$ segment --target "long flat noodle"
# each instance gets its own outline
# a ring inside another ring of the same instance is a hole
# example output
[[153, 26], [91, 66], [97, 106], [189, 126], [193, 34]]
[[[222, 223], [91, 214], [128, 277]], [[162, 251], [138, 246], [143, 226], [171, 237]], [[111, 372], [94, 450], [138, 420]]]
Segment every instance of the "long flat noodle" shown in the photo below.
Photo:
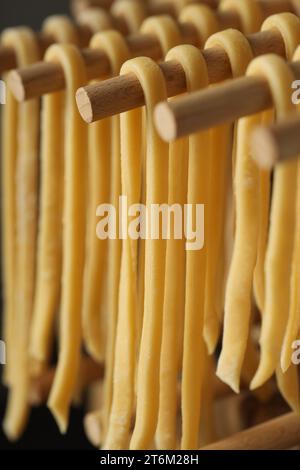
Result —
[[[134, 391], [135, 363], [137, 307], [138, 293], [138, 280], [137, 275], [138, 265], [137, 240], [125, 239], [123, 243], [119, 300], [119, 312], [118, 316], [113, 387], [113, 396], [108, 434], [104, 446], [109, 449], [122, 448], [128, 445], [130, 427], [133, 413]], [[141, 195], [141, 177], [142, 155], [141, 148], [142, 126], [141, 110], [133, 110], [121, 116], [121, 150], [122, 184], [122, 196], [126, 196], [128, 207], [139, 203]], [[119, 421], [121, 415], [123, 423], [122, 429], [119, 429]], [[123, 377], [119, 380], [120, 370]]]
[[44, 22], [42, 28], [43, 32], [48, 35], [54, 38], [56, 42], [63, 43], [68, 43], [73, 44], [79, 46], [80, 40], [78, 30], [71, 20], [67, 16], [61, 15], [54, 15], [47, 18]]
[[[158, 449], [177, 449], [177, 417], [178, 403], [177, 384], [179, 375], [183, 345], [183, 339], [182, 335], [184, 320], [185, 288], [185, 237], [176, 240], [172, 231], [171, 237], [167, 242], [166, 257], [165, 286], [163, 320], [163, 329], [160, 366], [160, 380], [159, 413], [156, 434], [156, 441]], [[168, 203], [170, 208], [179, 204], [183, 214], [187, 196], [188, 139], [182, 139], [171, 144], [169, 150], [169, 190]], [[190, 46], [177, 46], [169, 51], [165, 59], [179, 62], [187, 70], [193, 57], [194, 47], [190, 53]], [[183, 232], [183, 220], [180, 226]]]
[[[180, 333], [183, 324], [181, 316], [184, 309], [184, 282], [185, 276], [184, 257], [184, 241], [171, 239], [167, 241], [166, 262], [166, 279], [164, 299], [162, 347], [160, 365], [160, 382], [159, 411], [156, 438], [159, 448], [171, 449], [176, 447], [177, 388], [178, 371], [182, 339]], [[169, 174], [169, 205], [184, 203], [186, 196], [186, 181], [184, 175], [187, 169], [186, 140], [182, 143], [171, 145], [169, 156], [170, 163]], [[165, 39], [160, 35], [161, 41], [165, 50], [170, 48], [172, 43], [180, 42], [179, 30], [176, 32], [172, 22], [164, 20]], [[178, 186], [178, 178], [182, 179], [183, 184]], [[175, 346], [175, 359], [173, 362], [174, 350]], [[151, 26], [151, 19], [147, 27]]]
[[[254, 292], [257, 304], [263, 314], [265, 302], [265, 259], [269, 225], [270, 193], [270, 171], [260, 170], [260, 187], [259, 210], [259, 235], [257, 259], [254, 274]], [[273, 15], [266, 19], [262, 26], [262, 31], [277, 29], [284, 40], [287, 58], [291, 60], [296, 47], [300, 40], [300, 23], [298, 18], [294, 15], [290, 13], [279, 13], [281, 14]], [[263, 113], [262, 121], [265, 126], [274, 120], [273, 111]]]
[[105, 10], [98, 8], [88, 8], [81, 11], [76, 18], [76, 21], [81, 25], [87, 26], [94, 34], [108, 30], [113, 28], [112, 19], [109, 13]]
[[[75, 99], [76, 90], [86, 83], [85, 67], [80, 53], [75, 46], [67, 45], [53, 45], [47, 52], [45, 59], [50, 62], [59, 62], [64, 69], [67, 88], [66, 93], [66, 107], [65, 168], [64, 201], [63, 250], [62, 299], [60, 318], [61, 322], [59, 356], [56, 372], [48, 401], [48, 406], [57, 420], [61, 432], [66, 432], [68, 420], [69, 408], [76, 381], [80, 357], [81, 335], [82, 284], [83, 280], [85, 239], [86, 186], [87, 172], [87, 127], [78, 114]], [[56, 99], [54, 94], [51, 99]]]
[[199, 47], [203, 47], [206, 41], [211, 35], [215, 33], [220, 29], [220, 25], [216, 14], [214, 10], [205, 5], [197, 4], [192, 4], [185, 7], [180, 14], [179, 20], [183, 23], [192, 23], [197, 32], [199, 37]]
[[[39, 109], [39, 103], [36, 99], [20, 105], [16, 104], [12, 95], [8, 91], [7, 113], [4, 118], [8, 117], [7, 127], [3, 129], [8, 133], [4, 137], [3, 172], [5, 177], [9, 178], [5, 183], [5, 191], [4, 198], [8, 197], [5, 209], [12, 210], [11, 214], [6, 213], [4, 223], [9, 223], [4, 233], [4, 248], [9, 250], [5, 253], [8, 270], [5, 286], [5, 293], [9, 303], [5, 312], [6, 318], [6, 332], [8, 344], [8, 358], [10, 365], [7, 375], [7, 380], [10, 386], [9, 400], [3, 425], [6, 435], [12, 440], [18, 439], [22, 433], [27, 422], [29, 412], [28, 399], [29, 371], [28, 344], [35, 283], [36, 243], [37, 221], [38, 167]], [[27, 65], [39, 60], [39, 49], [33, 32], [26, 28], [15, 29], [9, 29], [2, 35], [2, 44], [15, 49], [18, 64], [22, 66]], [[11, 219], [12, 215], [16, 217], [16, 222]], [[7, 140], [16, 141], [9, 144]], [[13, 239], [7, 240], [10, 235]]]
[[[183, 358], [182, 381], [182, 428], [181, 449], [196, 449], [198, 445], [200, 418], [201, 393], [204, 375], [205, 347], [202, 337], [204, 314], [206, 248], [194, 250], [188, 250], [186, 254], [186, 287]], [[207, 208], [208, 201], [207, 197], [208, 183], [207, 175], [209, 166], [209, 150], [210, 138], [209, 131], [194, 134], [189, 139], [188, 190], [187, 202], [190, 206], [194, 218], [196, 214], [198, 204], [203, 204]], [[189, 49], [190, 66], [185, 71], [190, 88], [194, 90], [208, 86], [208, 77], [206, 64], [200, 51], [196, 49]], [[206, 241], [206, 232], [204, 237]]]
[[3, 110], [2, 119], [1, 135], [2, 159], [1, 174], [2, 178], [2, 267], [3, 295], [3, 328], [6, 347], [7, 362], [4, 369], [2, 377], [4, 384], [9, 385], [11, 370], [12, 337], [15, 312], [15, 294], [14, 296], [16, 275], [15, 271], [16, 245], [15, 222], [16, 224], [16, 206], [15, 199], [16, 183], [15, 179], [16, 171], [17, 149], [17, 139], [11, 137], [16, 134], [18, 118], [18, 106], [9, 89], [6, 98], [6, 105]]
[[[136, 422], [130, 445], [131, 449], [140, 449], [147, 448], [152, 444], [156, 429], [159, 410], [159, 377], [164, 305], [164, 287], [165, 273], [161, 270], [165, 270], [165, 254], [166, 244], [164, 240], [146, 240], [145, 253], [145, 276], [144, 311], [139, 362], [137, 377], [137, 403]], [[163, 203], [163, 194], [168, 194], [168, 180], [165, 171], [169, 161], [162, 161], [158, 167], [159, 157], [159, 148], [161, 144], [162, 160], [167, 147], [160, 140], [152, 127], [151, 109], [159, 95], [165, 93], [165, 85], [160, 91], [161, 79], [152, 92], [149, 87], [150, 76], [145, 75], [143, 70], [139, 74], [142, 81], [147, 104], [147, 129], [146, 140], [147, 144], [146, 167], [146, 205], [150, 211], [153, 203]], [[146, 34], [152, 34], [157, 36], [164, 54], [172, 47], [180, 43], [181, 37], [180, 32], [175, 22], [169, 17], [163, 15], [156, 18], [149, 18], [143, 23], [141, 31]], [[149, 350], [154, 349], [153, 357], [149, 358]], [[163, 182], [166, 177], [165, 186], [163, 189]], [[160, 174], [155, 175], [154, 169]]]
[[[233, 257], [227, 286], [225, 312], [225, 323], [222, 352], [219, 361], [217, 373], [220, 378], [231, 386], [234, 390], [238, 391], [241, 367], [244, 357], [248, 334], [250, 316], [251, 294], [253, 271], [256, 262], [259, 218], [257, 217], [259, 205], [259, 171], [252, 159], [249, 148], [249, 134], [261, 121], [261, 114], [239, 120], [236, 176], [236, 193], [237, 219], [236, 236]], [[249, 75], [253, 71], [256, 64], [262, 68], [262, 72], [269, 81], [277, 109], [284, 105], [289, 110], [292, 106], [290, 100], [285, 94], [284, 84], [288, 89], [291, 75], [287, 66], [284, 67], [281, 58], [271, 56], [264, 59], [259, 58], [253, 61], [249, 69]], [[286, 284], [285, 280], [280, 289], [281, 293]], [[294, 185], [291, 178], [291, 187]], [[285, 217], [290, 218], [286, 213]]]
[[[54, 323], [59, 304], [61, 285], [62, 257], [62, 223], [64, 168], [64, 138], [65, 134], [64, 117], [61, 111], [64, 105], [64, 93], [57, 93], [51, 96], [47, 95], [43, 98], [42, 130], [41, 143], [41, 161], [40, 218], [39, 223], [37, 261], [36, 287], [29, 349], [32, 360], [33, 374], [40, 374], [42, 369], [48, 364], [50, 359], [54, 333]], [[58, 42], [79, 44], [76, 29], [71, 20], [62, 16], [54, 16], [49, 18], [44, 22], [43, 31], [53, 37]]]
[[297, 171], [297, 180], [296, 203], [296, 218], [295, 235], [292, 262], [291, 289], [290, 307], [287, 325], [282, 346], [281, 355], [281, 367], [283, 372], [286, 372], [289, 368], [293, 367], [292, 362], [292, 355], [293, 351], [292, 346], [295, 341], [299, 338], [298, 334], [300, 326], [300, 294], [299, 290], [300, 284], [300, 219], [299, 215], [300, 207], [300, 166], [298, 162]]
[[[256, 264], [254, 269], [253, 286], [254, 297], [261, 314], [263, 314], [265, 302], [265, 258], [267, 246], [269, 225], [270, 202], [271, 190], [271, 179], [269, 170], [259, 170], [259, 192], [260, 190], [259, 199], [259, 227]], [[261, 120], [262, 124], [267, 125], [274, 120], [273, 110], [272, 111], [264, 113]]]
[[250, 34], [259, 31], [263, 21], [263, 14], [262, 9], [259, 3], [255, 1], [251, 0], [222, 0], [219, 7], [220, 11], [236, 11], [240, 18], [243, 34]]
[[[147, 448], [151, 443], [155, 431], [158, 409], [159, 366], [161, 339], [165, 257], [165, 240], [156, 240], [146, 239], [144, 318], [139, 362], [137, 406], [137, 415], [134, 433], [130, 445], [132, 449]], [[144, 90], [147, 109], [147, 205], [148, 209], [153, 204], [161, 204], [167, 200], [168, 156], [168, 146], [161, 140], [156, 132], [152, 118], [154, 106], [167, 97], [164, 79], [161, 70], [154, 62], [147, 58], [139, 58], [127, 62], [122, 69], [122, 73], [134, 73], [138, 78]], [[124, 265], [131, 267], [131, 261]]]
[[131, 34], [138, 32], [141, 26], [147, 15], [145, 6], [142, 2], [129, 0], [123, 0], [119, 2], [114, 2], [111, 9], [111, 13], [116, 16], [122, 18], [125, 22], [129, 32]]
[[[185, 296], [184, 292], [185, 278], [185, 239], [177, 240], [172, 238], [167, 242], [164, 310], [162, 346], [160, 368], [160, 396], [159, 415], [156, 436], [158, 448], [167, 449], [175, 449], [177, 436], [176, 424], [177, 416], [177, 381], [182, 352], [182, 333]], [[187, 187], [187, 168], [188, 154], [187, 139], [170, 144], [169, 157], [169, 208], [176, 204], [184, 205], [186, 201]], [[207, 7], [200, 5], [191, 5], [183, 10], [179, 20], [186, 22], [192, 22], [197, 28], [199, 35], [199, 43], [204, 43], [208, 36], [218, 29], [218, 25], [215, 14]], [[165, 60], [179, 61], [187, 71], [193, 56], [194, 48], [190, 54], [188, 45], [186, 48], [177, 47], [169, 52]], [[185, 59], [185, 52], [188, 53]], [[178, 181], [182, 182], [178, 186]]]
[[[295, 234], [292, 261], [291, 288], [290, 309], [281, 352], [281, 367], [283, 372], [286, 372], [291, 365], [292, 359], [292, 346], [295, 340], [299, 339], [300, 323], [300, 294], [299, 290], [300, 282], [300, 219], [299, 215], [300, 205], [300, 166], [298, 162], [297, 169], [297, 178], [296, 201], [296, 215]], [[300, 52], [300, 48], [298, 47], [293, 57], [294, 62], [295, 61], [299, 60]]]
[[[210, 165], [209, 166], [209, 184], [208, 195], [209, 205], [206, 209], [207, 232], [206, 251], [207, 260], [206, 269], [205, 304], [204, 336], [207, 347], [210, 354], [214, 351], [219, 337], [221, 312], [223, 308], [220, 297], [221, 297], [222, 290], [219, 283], [222, 281], [220, 260], [222, 259], [225, 226], [225, 206], [228, 176], [230, 164], [229, 159], [229, 153], [231, 138], [231, 126], [226, 125], [211, 130], [211, 140], [212, 138]], [[235, 30], [228, 30], [212, 35], [207, 41], [205, 47], [207, 48], [216, 47], [223, 48], [228, 56], [231, 66], [233, 77], [237, 77], [244, 74], [247, 66], [253, 57], [249, 43], [243, 34]]]
[[[257, 369], [259, 362], [259, 352], [254, 343], [253, 339], [249, 336], [244, 360], [243, 365], [241, 372], [241, 383], [248, 388], [255, 373]], [[271, 381], [268, 381], [262, 386], [253, 392], [254, 396], [263, 403], [268, 401], [274, 392], [274, 387]]]
[[[117, 319], [118, 313], [118, 292], [121, 257], [121, 240], [100, 240], [95, 237], [96, 209], [99, 204], [103, 204], [110, 199], [115, 208], [119, 207], [119, 197], [121, 193], [120, 140], [119, 117], [116, 117], [95, 123], [89, 129], [90, 134], [89, 181], [89, 212], [86, 261], [85, 272], [83, 312], [84, 339], [87, 347], [91, 354], [99, 360], [102, 355], [103, 347], [106, 347], [105, 358], [105, 374], [103, 416], [103, 436], [107, 432], [108, 422], [111, 407], [115, 341]], [[121, 64], [131, 55], [124, 39], [118, 32], [112, 31], [96, 34], [90, 43], [92, 48], [104, 50], [110, 59], [113, 76], [119, 73]], [[106, 326], [106, 346], [104, 342], [105, 336], [103, 329], [104, 322]]]
[[[274, 373], [279, 361], [284, 335], [288, 320], [290, 296], [290, 282], [285, 281], [290, 278], [292, 255], [294, 239], [295, 217], [296, 183], [296, 176], [297, 172], [296, 161], [278, 168], [274, 173], [274, 179], [269, 240], [266, 256], [265, 267], [266, 285], [265, 304], [260, 341], [261, 349], [261, 361], [257, 372], [251, 384], [253, 389], [261, 385]], [[300, 40], [300, 21], [291, 14], [280, 14], [269, 18], [265, 23], [270, 28], [277, 28], [281, 34], [285, 43], [287, 59], [292, 59], [293, 54]], [[277, 119], [281, 119], [294, 110], [288, 90], [284, 89], [284, 83], [278, 83], [278, 101]], [[281, 227], [286, 227], [283, 235]]]

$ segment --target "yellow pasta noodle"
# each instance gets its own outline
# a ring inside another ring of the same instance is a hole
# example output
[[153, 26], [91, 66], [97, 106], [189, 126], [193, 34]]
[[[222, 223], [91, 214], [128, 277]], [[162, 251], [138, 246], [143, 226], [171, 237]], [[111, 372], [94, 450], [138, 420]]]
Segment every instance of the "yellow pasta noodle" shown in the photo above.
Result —
[[[137, 303], [138, 295], [137, 291], [138, 281], [137, 273], [138, 265], [137, 240], [125, 240], [123, 246], [122, 267], [121, 272], [119, 306], [115, 360], [113, 401], [110, 419], [109, 433], [105, 444], [105, 448], [124, 448], [129, 438], [129, 433], [133, 409], [133, 399], [135, 370], [134, 366], [135, 360], [136, 342], [138, 307]], [[137, 132], [141, 137], [141, 116], [139, 111], [135, 111], [124, 114], [121, 120], [122, 140], [122, 183], [129, 206], [140, 201], [141, 195], [141, 170], [143, 158], [140, 150], [142, 139], [136, 138]], [[154, 30], [162, 39], [165, 35], [164, 30], [169, 31], [169, 38], [165, 37], [165, 43], [163, 47], [168, 48], [168, 41], [178, 41], [179, 34], [172, 19], [164, 17], [146, 21], [141, 29]], [[120, 415], [124, 425], [120, 428], [119, 424]], [[128, 332], [124, 338], [124, 331]], [[130, 356], [130, 360], [125, 359]]]
[[[137, 413], [135, 427], [130, 445], [131, 449], [145, 449], [151, 444], [155, 431], [158, 409], [159, 364], [162, 321], [165, 257], [165, 240], [150, 240], [146, 241], [145, 264], [145, 283], [144, 316], [139, 363], [137, 391]], [[147, 206], [163, 203], [167, 198], [167, 183], [168, 147], [157, 135], [152, 119], [152, 112], [155, 104], [166, 98], [165, 81], [159, 68], [151, 59], [139, 58], [126, 63], [122, 69], [122, 73], [131, 72], [136, 74], [139, 79], [144, 90], [147, 107], [147, 195]]]
[[203, 47], [206, 41], [212, 34], [217, 32], [221, 28], [215, 12], [210, 8], [205, 5], [192, 4], [185, 7], [182, 11], [179, 18], [182, 23], [190, 23], [194, 26], [197, 31], [199, 38], [199, 47]]
[[222, 0], [219, 7], [221, 11], [230, 11], [232, 10], [237, 12], [240, 18], [242, 30], [245, 34], [249, 34], [257, 32], [260, 28], [262, 24], [263, 20], [263, 14], [262, 9], [258, 2], [250, 0]]
[[[274, 372], [278, 363], [288, 317], [290, 294], [290, 284], [287, 280], [290, 275], [292, 251], [294, 240], [296, 183], [296, 163], [277, 168], [274, 175], [269, 241], [266, 255], [265, 268], [266, 278], [265, 311], [263, 316], [260, 342], [261, 348], [261, 361], [257, 372], [251, 384], [252, 388], [259, 386], [267, 380]], [[298, 19], [290, 14], [271, 16], [265, 23], [265, 27], [277, 28], [284, 39], [287, 57], [291, 59], [300, 39], [300, 24]], [[291, 85], [281, 83], [282, 94], [280, 106], [282, 110], [277, 111], [277, 119], [281, 119], [289, 112], [293, 111], [294, 107], [290, 98], [289, 90], [283, 87]], [[286, 229], [284, 236], [281, 229], [283, 225]]]
[[[86, 82], [85, 66], [78, 50], [75, 46], [67, 45], [55, 46], [47, 51], [46, 60], [50, 62], [59, 62], [64, 69], [67, 87], [66, 96], [66, 111], [68, 118], [66, 125], [65, 154], [65, 166], [64, 201], [63, 248], [62, 292], [60, 319], [61, 323], [60, 334], [60, 343], [58, 365], [48, 401], [48, 405], [57, 420], [61, 432], [65, 432], [67, 428], [70, 404], [78, 370], [80, 356], [81, 336], [82, 283], [83, 279], [85, 236], [86, 190], [87, 168], [87, 128], [78, 114], [75, 99], [75, 91]], [[53, 101], [57, 99], [54, 93], [52, 97]]]
[[146, 17], [146, 12], [145, 5], [141, 2], [134, 0], [120, 0], [122, 1], [115, 2], [112, 7], [111, 13], [122, 18], [125, 22], [127, 26], [129, 33], [134, 33], [138, 31]]
[[[216, 286], [222, 281], [219, 261], [222, 257], [224, 238], [224, 232], [225, 214], [226, 208], [225, 204], [228, 187], [227, 183], [229, 170], [229, 153], [231, 138], [231, 127], [226, 125], [211, 130], [211, 136], [212, 142], [209, 175], [209, 205], [206, 210], [207, 230], [207, 240], [206, 245], [207, 255], [205, 311], [204, 336], [209, 352], [212, 353], [215, 348], [219, 337], [221, 310], [223, 309], [222, 300], [217, 295], [221, 296], [221, 288]], [[246, 38], [239, 32], [235, 30], [228, 30], [223, 32], [217, 33], [210, 37], [206, 43], [206, 48], [215, 47], [220, 47], [225, 50], [230, 62], [233, 76], [236, 77], [243, 75], [252, 57], [252, 52], [249, 44]]]
[[[41, 170], [40, 218], [39, 223], [36, 285], [30, 343], [30, 354], [33, 360], [33, 373], [38, 374], [49, 363], [54, 332], [54, 326], [55, 316], [59, 307], [59, 300], [61, 284], [62, 254], [62, 222], [64, 167], [64, 148], [63, 144], [65, 136], [64, 117], [60, 110], [64, 107], [64, 93], [58, 93], [53, 96], [45, 96], [43, 103], [41, 150], [42, 163]], [[47, 19], [43, 27], [45, 32], [52, 35], [58, 43], [78, 43], [77, 30], [69, 19], [61, 16], [55, 16]]]
[[[7, 180], [4, 186], [4, 200], [7, 196], [5, 211], [5, 229], [4, 234], [5, 266], [8, 270], [5, 280], [5, 298], [8, 303], [6, 307], [6, 338], [8, 346], [8, 360], [10, 364], [7, 374], [7, 381], [10, 386], [9, 400], [3, 425], [5, 432], [10, 439], [14, 440], [20, 437], [27, 422], [29, 410], [28, 400], [29, 368], [28, 348], [30, 321], [32, 313], [35, 278], [37, 214], [38, 170], [38, 139], [39, 105], [38, 101], [34, 100], [18, 105], [12, 95], [8, 92], [6, 110], [4, 117], [5, 122], [3, 175]], [[2, 44], [13, 48], [17, 57], [17, 62], [21, 65], [27, 65], [39, 59], [39, 49], [33, 32], [26, 28], [15, 29], [7, 29], [2, 36]]]
[[[205, 346], [202, 336], [204, 316], [206, 249], [186, 251], [186, 289], [185, 311], [182, 379], [182, 426], [181, 449], [197, 449], [199, 434], [201, 394], [205, 365]], [[188, 190], [187, 197], [187, 203], [192, 205], [194, 215], [199, 203], [207, 207], [208, 175], [209, 161], [207, 155], [210, 140], [208, 131], [194, 134], [189, 139]], [[200, 51], [196, 49], [190, 49], [190, 66], [185, 69], [190, 89], [196, 89], [208, 86], [208, 77], [206, 64]]]
[[[105, 437], [108, 427], [112, 396], [114, 357], [116, 329], [118, 314], [119, 281], [121, 262], [121, 240], [109, 240], [106, 282], [103, 283], [102, 289], [103, 299], [99, 295], [99, 273], [105, 274], [102, 270], [106, 269], [103, 264], [107, 243], [103, 240], [96, 240], [93, 228], [96, 205], [110, 200], [115, 208], [119, 209], [119, 197], [121, 193], [121, 165], [119, 117], [117, 117], [93, 124], [90, 131], [93, 137], [102, 148], [102, 152], [98, 153], [97, 148], [91, 151], [90, 179], [91, 194], [90, 198], [92, 203], [90, 235], [87, 240], [87, 250], [89, 251], [86, 268], [91, 270], [90, 275], [86, 280], [85, 291], [86, 301], [93, 302], [93, 308], [85, 302], [83, 307], [87, 336], [87, 344], [95, 343], [93, 349], [101, 347], [101, 337], [104, 341], [104, 335], [100, 332], [101, 325], [100, 318], [106, 308], [107, 341], [106, 345], [105, 362], [106, 367], [105, 376], [103, 415], [103, 432]], [[112, 74], [118, 74], [122, 63], [131, 55], [124, 39], [119, 33], [111, 31], [94, 36], [91, 44], [93, 48], [104, 50], [110, 59]], [[111, 158], [111, 179], [110, 188], [108, 187], [109, 175], [105, 171], [105, 167], [109, 167]], [[98, 179], [101, 171], [101, 181]], [[107, 289], [106, 296], [103, 289]], [[118, 235], [118, 223], [116, 229]], [[99, 349], [98, 358], [101, 351]]]
[[[237, 157], [235, 189], [238, 196], [236, 200], [237, 218], [236, 236], [233, 257], [229, 275], [226, 294], [225, 317], [223, 344], [217, 372], [219, 377], [237, 391], [239, 387], [239, 378], [247, 341], [250, 317], [251, 289], [257, 251], [258, 229], [258, 219], [254, 216], [258, 212], [259, 202], [259, 171], [252, 160], [249, 148], [249, 141], [247, 137], [252, 130], [261, 120], [261, 114], [240, 119], [238, 130]], [[274, 97], [276, 108], [280, 113], [284, 105], [287, 109], [291, 107], [291, 103], [286, 93], [291, 74], [281, 58], [274, 56], [255, 59], [249, 67], [248, 73], [254, 73], [261, 66], [262, 72], [269, 82]], [[272, 295], [276, 294], [273, 289]], [[257, 69], [254, 68], [257, 63]]]

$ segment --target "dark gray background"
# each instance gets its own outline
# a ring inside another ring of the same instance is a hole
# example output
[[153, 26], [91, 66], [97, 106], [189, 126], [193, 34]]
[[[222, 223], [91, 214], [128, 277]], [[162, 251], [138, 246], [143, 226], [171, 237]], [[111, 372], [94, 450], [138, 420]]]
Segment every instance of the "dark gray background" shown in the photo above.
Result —
[[[82, 426], [83, 410], [79, 409], [73, 411], [71, 415], [71, 423], [69, 433], [65, 436], [61, 436], [53, 419], [46, 407], [33, 409], [29, 426], [21, 440], [17, 443], [13, 445], [8, 443], [2, 431], [2, 423], [6, 399], [6, 390], [0, 384], [0, 450], [41, 449], [87, 449], [91, 448], [85, 438]], [[36, 30], [39, 30], [44, 19], [48, 16], [53, 14], [69, 12], [69, 0], [0, 0], [0, 34], [4, 28], [12, 26], [23, 25], [29, 26]], [[0, 376], [1, 374], [1, 365], [0, 367]]]
[[28, 25], [35, 29], [39, 29], [45, 17], [52, 14], [59, 13], [67, 13], [69, 10], [69, 0], [0, 0], [0, 27], [1, 31], [6, 27], [20, 25]]

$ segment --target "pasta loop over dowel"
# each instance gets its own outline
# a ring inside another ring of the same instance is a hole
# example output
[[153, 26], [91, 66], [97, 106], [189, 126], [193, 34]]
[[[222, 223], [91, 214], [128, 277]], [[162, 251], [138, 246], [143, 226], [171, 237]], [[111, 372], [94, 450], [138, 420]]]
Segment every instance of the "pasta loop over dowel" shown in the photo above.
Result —
[[101, 31], [107, 30], [112, 28], [113, 26], [111, 18], [107, 11], [96, 8], [89, 8], [82, 11], [78, 16], [77, 20], [78, 24], [88, 27], [93, 33], [97, 33]]
[[263, 21], [263, 15], [262, 10], [258, 2], [254, 0], [222, 0], [220, 4], [220, 11], [230, 11], [232, 10], [237, 12], [239, 16], [242, 25], [242, 29], [245, 34], [249, 34], [257, 32], [260, 28]]
[[185, 23], [191, 23], [195, 28], [199, 37], [199, 47], [203, 47], [206, 41], [211, 35], [215, 33], [220, 29], [220, 25], [216, 14], [213, 10], [205, 5], [195, 5], [190, 5], [183, 9], [181, 13], [179, 18], [181, 22]]
[[61, 15], [53, 15], [45, 20], [43, 24], [43, 32], [48, 35], [54, 38], [55, 41], [61, 43], [70, 43], [79, 46], [80, 42], [78, 31], [75, 25], [67, 16]]
[[143, 23], [141, 27], [141, 33], [148, 34], [152, 34], [156, 36], [159, 40], [164, 56], [173, 46], [180, 44], [181, 40], [181, 34], [178, 26], [174, 20], [170, 17], [166, 15], [162, 15], [160, 16], [147, 18]]
[[139, 1], [127, 0], [122, 0], [114, 3], [111, 9], [112, 14], [125, 20], [129, 33], [133, 33], [137, 32], [142, 24], [146, 17], [146, 12], [145, 5]]

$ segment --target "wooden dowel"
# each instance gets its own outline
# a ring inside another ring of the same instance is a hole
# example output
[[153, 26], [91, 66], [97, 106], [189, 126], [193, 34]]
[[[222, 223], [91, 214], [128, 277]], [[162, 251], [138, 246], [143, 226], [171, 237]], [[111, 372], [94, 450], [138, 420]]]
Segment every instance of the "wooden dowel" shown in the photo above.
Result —
[[[79, 89], [77, 93], [77, 104], [81, 115], [85, 121], [89, 123], [142, 106], [144, 103], [144, 98], [143, 91], [139, 82], [134, 75], [130, 74], [113, 78], [98, 84], [92, 84]], [[207, 64], [210, 83], [216, 83], [231, 78], [231, 69], [228, 57], [224, 50], [220, 48], [212, 48], [202, 51]], [[249, 35], [248, 39], [255, 56], [268, 52], [273, 52], [285, 57], [285, 49], [281, 35], [277, 31], [273, 30]], [[161, 63], [161, 69], [165, 77], [166, 81], [168, 96], [174, 96], [186, 91], [185, 73], [181, 66], [175, 62], [170, 61]], [[162, 132], [170, 127], [170, 121], [169, 114], [165, 112], [168, 121], [164, 123]], [[191, 100], [190, 100], [187, 105], [190, 112]], [[173, 102], [171, 106], [175, 106], [176, 101]], [[167, 103], [164, 108], [169, 109]], [[198, 109], [194, 105], [193, 108]]]
[[[16, 67], [17, 66], [15, 53], [14, 50], [6, 46], [0, 45], [0, 74]], [[37, 33], [36, 36], [41, 55], [43, 55], [46, 50], [53, 42], [53, 38], [41, 33]], [[80, 37], [86, 36], [86, 27], [79, 26], [78, 31], [80, 30]]]
[[[33, 406], [38, 406], [46, 402], [52, 385], [55, 374], [56, 369], [54, 367], [43, 372], [41, 376], [33, 378], [31, 381], [29, 392], [29, 403]], [[96, 363], [90, 358], [84, 358], [80, 366], [80, 370], [78, 376], [78, 381], [74, 395], [78, 396], [87, 386], [96, 381], [103, 378], [104, 370], [103, 365]]]
[[273, 419], [267, 422], [236, 434], [219, 442], [214, 443], [201, 449], [202, 450], [285, 450], [300, 444], [300, 415], [295, 413], [289, 413], [278, 418]]
[[[15, 53], [13, 49], [6, 46], [0, 45], [0, 75], [5, 72], [15, 68], [17, 65]], [[41, 56], [43, 56], [48, 47], [55, 42], [54, 38], [41, 32], [40, 33], [36, 33], [36, 37]], [[85, 25], [81, 25], [77, 24], [77, 31], [79, 38], [79, 42], [81, 47], [87, 47], [92, 36], [92, 33], [89, 28]]]
[[[65, 86], [65, 82], [63, 70], [59, 65], [41, 62], [32, 65], [12, 72], [8, 78], [9, 85], [15, 96], [18, 101], [24, 101], [32, 98], [36, 98], [45, 94], [63, 90]], [[163, 54], [161, 47], [156, 37], [146, 34], [134, 34], [127, 37], [127, 43], [133, 57], [144, 56], [150, 57], [154, 60], [158, 60], [162, 58]], [[106, 75], [110, 73], [110, 63], [104, 52], [87, 49], [82, 51], [82, 55], [86, 65], [88, 78], [92, 80]], [[184, 42], [193, 45], [198, 46], [198, 36], [197, 32], [192, 24], [183, 23], [179, 25]], [[222, 27], [235, 26], [239, 21], [235, 12], [218, 12], [219, 20]], [[231, 65], [226, 64], [229, 71]], [[212, 63], [215, 58], [211, 58]]]
[[[23, 101], [49, 93], [62, 90], [65, 86], [64, 74], [60, 65], [43, 62], [39, 62], [28, 67], [13, 71], [9, 74], [8, 83], [15, 96], [19, 101]], [[127, 37], [126, 41], [133, 57], [144, 55], [149, 57], [155, 60], [159, 60], [163, 54], [158, 40], [155, 36], [146, 34], [135, 34]], [[110, 63], [104, 52], [88, 49], [86, 49], [81, 52], [86, 65], [88, 78], [93, 79], [99, 78], [110, 73]], [[180, 27], [184, 42], [191, 44], [198, 45], [198, 36], [194, 27], [189, 24], [181, 24]]]
[[299, 11], [296, 2], [292, 3], [294, 2], [290, 0], [260, 0], [260, 5], [262, 9], [264, 17], [266, 18], [271, 15], [278, 13], [284, 12], [289, 12], [297, 14]]
[[251, 141], [252, 154], [254, 159], [261, 168], [266, 169], [272, 169], [276, 164], [300, 156], [300, 117], [298, 113], [296, 115], [289, 118], [282, 122], [268, 126], [261, 126], [254, 130]]
[[95, 7], [99, 8], [110, 9], [114, 1], [115, 0], [72, 0], [71, 4], [71, 8], [72, 12], [75, 17], [82, 11], [86, 9]]
[[[171, 103], [164, 102], [159, 104], [155, 110], [155, 120], [158, 131], [164, 140], [169, 141], [191, 134], [198, 131], [219, 125], [232, 122], [242, 117], [257, 113], [272, 107], [272, 97], [268, 84], [263, 78], [257, 77], [243, 77], [221, 85], [212, 89], [205, 90], [193, 93], [185, 97], [179, 98]], [[295, 62], [290, 64], [291, 69], [295, 74], [296, 79], [300, 79], [300, 62]]]

